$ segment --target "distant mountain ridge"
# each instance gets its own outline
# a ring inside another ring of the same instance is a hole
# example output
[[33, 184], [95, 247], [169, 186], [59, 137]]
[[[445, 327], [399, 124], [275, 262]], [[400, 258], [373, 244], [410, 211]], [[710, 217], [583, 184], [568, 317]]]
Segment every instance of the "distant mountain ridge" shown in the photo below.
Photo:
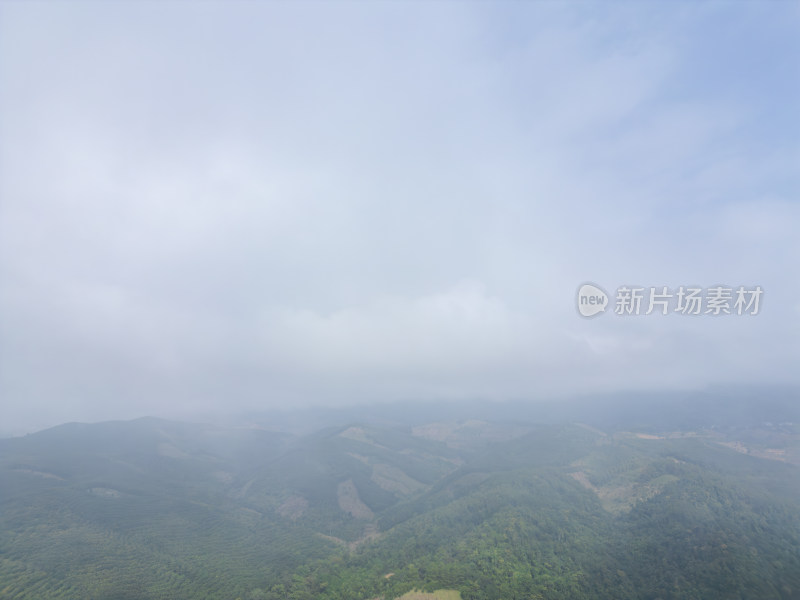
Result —
[[[652, 421], [636, 426], [643, 415], [626, 413], [627, 402], [571, 420], [579, 404], [564, 408], [562, 415], [545, 415], [535, 406], [513, 413], [513, 404], [467, 407], [461, 416], [450, 406], [410, 406], [399, 415], [394, 407], [380, 407], [337, 422], [347, 411], [319, 416], [320, 429], [304, 434], [277, 431], [282, 423], [251, 415], [243, 425], [215, 425], [148, 418], [92, 424], [67, 424], [23, 437], [0, 440], [0, 598], [163, 599], [392, 598], [414, 589], [453, 589], [466, 600], [502, 598], [800, 598], [800, 430], [787, 403], [778, 398], [753, 420], [750, 407], [713, 418], [720, 405], [714, 396], [681, 416], [679, 405], [662, 408], [675, 414], [675, 420], [654, 409]], [[695, 426], [678, 429], [680, 421]]]

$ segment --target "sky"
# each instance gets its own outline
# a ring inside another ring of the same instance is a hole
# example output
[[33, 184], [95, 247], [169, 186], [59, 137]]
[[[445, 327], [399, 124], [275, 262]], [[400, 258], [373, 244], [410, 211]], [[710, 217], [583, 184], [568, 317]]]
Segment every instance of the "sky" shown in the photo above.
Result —
[[[19, 433], [70, 421], [417, 400], [538, 400], [597, 392], [698, 389], [715, 384], [800, 384], [800, 3], [792, 2], [195, 2], [1, 2], [0, 7], [0, 431]], [[637, 314], [615, 314], [616, 291], [636, 286], [676, 292], [681, 286], [762, 289], [758, 314]], [[577, 289], [589, 281], [609, 294], [607, 310], [589, 319], [578, 314]]]

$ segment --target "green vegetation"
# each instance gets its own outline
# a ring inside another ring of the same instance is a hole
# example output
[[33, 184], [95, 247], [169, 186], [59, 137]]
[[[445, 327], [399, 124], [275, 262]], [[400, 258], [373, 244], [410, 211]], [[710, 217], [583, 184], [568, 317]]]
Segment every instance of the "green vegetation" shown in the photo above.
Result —
[[[256, 429], [221, 428], [145, 419], [131, 422], [64, 426], [19, 439], [0, 440], [0, 597], [12, 599], [187, 599], [228, 600], [424, 598], [479, 600], [516, 598], [567, 599], [800, 599], [800, 468], [784, 460], [767, 459], [764, 431], [732, 437], [713, 430], [667, 435], [605, 431], [582, 425], [424, 424], [417, 426], [345, 425], [298, 438]], [[792, 430], [781, 425], [780, 438], [786, 447], [796, 447]], [[743, 452], [738, 439], [760, 442], [758, 453]]]

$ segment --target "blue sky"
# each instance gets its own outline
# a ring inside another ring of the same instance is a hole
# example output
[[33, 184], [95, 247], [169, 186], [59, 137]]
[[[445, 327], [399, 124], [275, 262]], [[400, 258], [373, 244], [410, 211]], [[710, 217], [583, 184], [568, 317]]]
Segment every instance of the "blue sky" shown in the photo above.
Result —
[[[11, 432], [69, 421], [272, 407], [447, 398], [539, 399], [596, 391], [696, 388], [718, 383], [797, 384], [800, 355], [800, 208], [797, 203], [800, 129], [800, 4], [794, 2], [650, 3], [295, 3], [217, 2], [109, 3], [42, 2], [0, 4], [0, 419]], [[755, 317], [578, 317], [575, 290], [588, 280], [612, 292], [619, 286], [762, 285], [763, 311]]]

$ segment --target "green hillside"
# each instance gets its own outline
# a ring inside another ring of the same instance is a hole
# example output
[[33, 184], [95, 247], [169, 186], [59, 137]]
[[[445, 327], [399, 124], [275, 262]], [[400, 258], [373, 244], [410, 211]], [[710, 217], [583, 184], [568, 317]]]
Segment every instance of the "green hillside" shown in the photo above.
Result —
[[223, 427], [149, 419], [88, 425], [68, 424], [22, 438], [0, 440], [0, 597], [12, 599], [279, 599], [389, 599], [415, 591], [474, 600], [507, 598], [616, 599], [800, 598], [800, 469], [793, 459], [799, 430], [789, 423], [724, 430], [709, 428], [681, 431], [602, 429], [583, 424], [464, 420], [425, 420], [423, 413], [413, 422], [370, 419], [330, 426], [303, 437], [269, 431], [261, 427]]

